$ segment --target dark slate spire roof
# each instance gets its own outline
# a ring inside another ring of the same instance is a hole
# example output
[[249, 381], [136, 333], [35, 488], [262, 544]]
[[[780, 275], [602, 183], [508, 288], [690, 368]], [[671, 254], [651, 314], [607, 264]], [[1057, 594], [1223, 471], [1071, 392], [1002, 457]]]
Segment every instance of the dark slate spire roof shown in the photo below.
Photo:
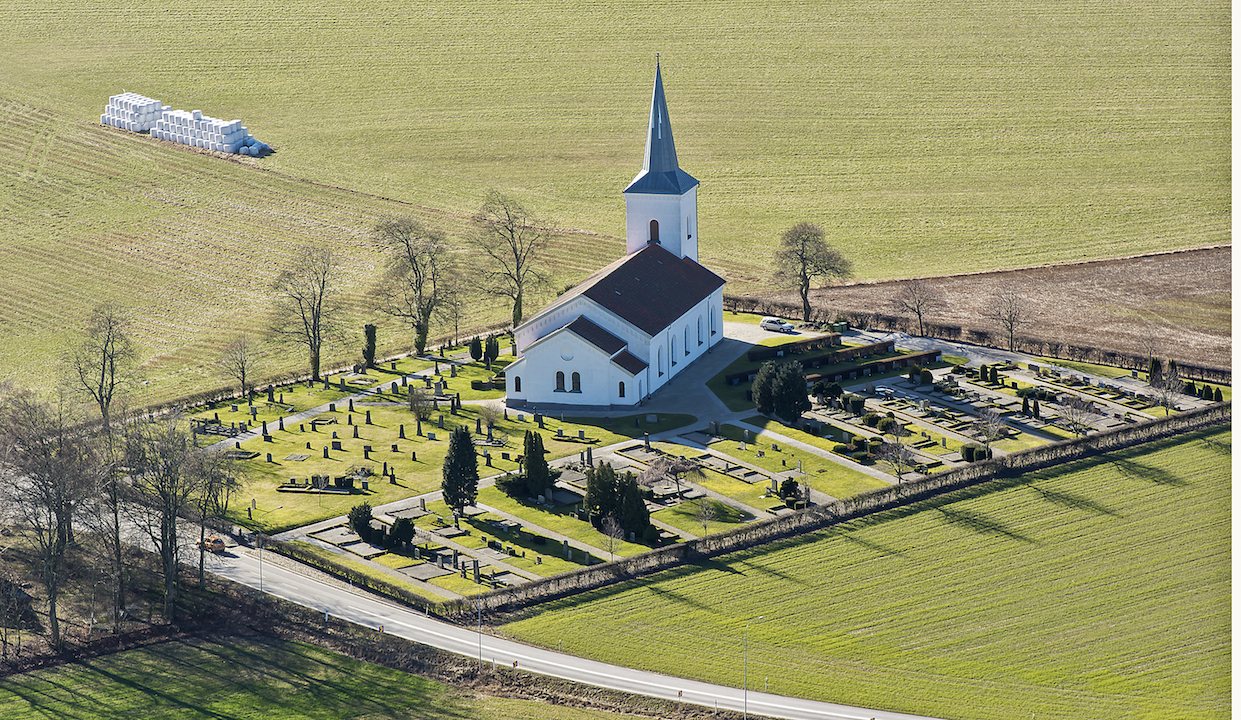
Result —
[[642, 170], [626, 189], [625, 193], [673, 194], [681, 195], [697, 185], [698, 181], [679, 168], [668, 113], [660, 70], [658, 62], [648, 128], [648, 134]]

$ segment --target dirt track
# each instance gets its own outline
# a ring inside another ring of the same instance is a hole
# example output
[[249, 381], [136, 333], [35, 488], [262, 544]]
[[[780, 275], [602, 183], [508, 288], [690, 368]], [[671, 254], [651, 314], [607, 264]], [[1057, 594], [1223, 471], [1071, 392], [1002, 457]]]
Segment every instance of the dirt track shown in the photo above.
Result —
[[[948, 306], [928, 319], [970, 328], [998, 330], [985, 316], [989, 299], [1005, 288], [1013, 288], [1029, 301], [1035, 321], [1020, 334], [1145, 355], [1143, 337], [1154, 331], [1157, 338], [1157, 354], [1183, 362], [1231, 367], [1231, 246], [999, 272], [927, 278], [943, 291]], [[872, 312], [899, 315], [890, 302], [901, 287], [901, 281], [830, 287], [813, 293], [813, 303], [840, 312]], [[783, 299], [797, 301], [791, 293]]]

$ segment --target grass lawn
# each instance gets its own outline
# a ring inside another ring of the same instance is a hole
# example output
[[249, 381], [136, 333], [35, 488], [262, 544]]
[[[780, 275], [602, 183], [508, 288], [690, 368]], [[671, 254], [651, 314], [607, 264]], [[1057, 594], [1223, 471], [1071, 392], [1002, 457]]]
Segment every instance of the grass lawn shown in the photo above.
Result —
[[7, 677], [0, 687], [0, 719], [9, 720], [44, 717], [66, 720], [127, 720], [137, 715], [149, 720], [222, 720], [226, 718], [303, 718], [311, 720], [348, 720], [362, 718], [415, 718], [433, 720], [523, 718], [545, 720], [612, 717], [606, 713], [551, 706], [541, 702], [492, 697], [460, 692], [446, 684], [358, 661], [315, 646], [298, 643], [237, 638], [224, 640], [188, 639], [161, 643], [52, 668]]
[[[558, 533], [603, 551], [608, 550], [609, 538], [584, 521], [578, 520], [573, 513], [573, 506], [555, 506], [549, 509], [526, 505], [508, 496], [495, 487], [489, 487], [479, 490], [478, 501], [518, 517], [529, 523]], [[647, 551], [651, 548], [644, 545], [622, 541], [613, 543], [616, 556], [627, 556]], [[582, 550], [574, 550], [574, 561], [581, 559]], [[609, 559], [607, 557], [592, 553], [597, 558]]]
[[[750, 484], [736, 478], [713, 470], [704, 468], [704, 478], [693, 478], [693, 482], [713, 491], [729, 497], [749, 506], [766, 511], [783, 503], [777, 498], [768, 497], [769, 484], [762, 482]], [[720, 452], [721, 447], [718, 443], [712, 449]]]
[[[772, 450], [772, 440], [751, 433], [752, 442], [743, 450], [738, 449], [738, 444], [743, 438], [742, 429], [733, 425], [723, 425], [720, 432], [727, 440], [714, 444], [711, 448], [773, 473], [796, 469], [798, 460], [802, 461], [803, 475], [797, 478], [798, 482], [808, 483], [814, 489], [837, 498], [844, 498], [861, 492], [887, 486], [884, 482], [853, 469], [809, 452], [776, 442], [780, 449]], [[769, 420], [773, 431], [807, 443], [812, 437], [817, 444], [825, 441], [800, 431], [794, 430]], [[763, 458], [756, 455], [759, 450], [763, 450]], [[752, 418], [746, 421], [758, 425]]]
[[516, 637], [553, 647], [559, 638], [580, 653], [597, 658], [624, 657], [634, 666], [738, 685], [742, 678], [738, 640], [746, 621], [763, 614], [769, 618], [750, 627], [749, 678], [768, 678], [770, 691], [890, 710], [964, 719], [1027, 718], [1034, 707], [1039, 718], [1117, 717], [1227, 718], [1230, 711], [1230, 430], [1213, 429], [1003, 481], [870, 517], [809, 536], [720, 558], [706, 567], [688, 567], [541, 606], [505, 626]]
[[[734, 528], [737, 524], [750, 517], [737, 509], [713, 499], [705, 497], [682, 502], [675, 506], [655, 512], [651, 517], [695, 535], [703, 536], [720, 532]], [[705, 531], [703, 524], [699, 519], [700, 508], [703, 503], [708, 503], [711, 515], [707, 521]]]

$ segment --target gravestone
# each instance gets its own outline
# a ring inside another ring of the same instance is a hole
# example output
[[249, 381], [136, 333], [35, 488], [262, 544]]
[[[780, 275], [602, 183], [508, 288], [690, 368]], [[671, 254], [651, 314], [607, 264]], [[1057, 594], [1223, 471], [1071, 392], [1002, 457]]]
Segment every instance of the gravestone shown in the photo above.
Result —
[[544, 417], [540, 414], [535, 416], [536, 418], [540, 429], [545, 429], [544, 422]]
[[284, 431], [285, 429], [283, 420], [283, 416], [278, 419], [278, 427], [279, 431]]
[[252, 417], [255, 418], [257, 417], [257, 408], [253, 406], [249, 406], [249, 412]]
[[354, 401], [351, 397], [348, 401], [348, 410], [350, 413], [354, 412]]
[[423, 434], [421, 423], [422, 422], [421, 418], [417, 418], [416, 435], [421, 437]]
[[428, 432], [427, 435], [428, 440], [432, 441], [436, 441], [436, 436], [434, 432]]
[[352, 415], [350, 414], [348, 415], [347, 416], [347, 425], [353, 425], [352, 420]]
[[451, 365], [453, 366], [450, 366], [450, 377], [452, 378], [456, 378], [457, 376], [457, 368], [455, 365]]
[[405, 388], [408, 384], [408, 380], [407, 376], [402, 376], [401, 381], [401, 386]]
[[392, 381], [390, 388], [390, 391], [392, 394], [399, 395], [399, 387], [396, 381]]
[[584, 440], [585, 438], [584, 430], [579, 428], [578, 433], [578, 439], [580, 440]]
[[482, 434], [481, 418], [476, 418], [476, 434]]
[[396, 370], [397, 368], [397, 363], [393, 360], [390, 364], [390, 369], [392, 370]]
[[434, 386], [434, 391], [435, 395], [442, 395], [444, 387], [442, 381], [437, 381]]
[[267, 398], [269, 403], [275, 403], [274, 394], [274, 387], [269, 386], [267, 390]]
[[558, 438], [563, 438], [564, 436], [563, 432], [563, 428], [557, 428], [557, 430], [556, 434]]
[[368, 426], [372, 424], [371, 415], [371, 411], [368, 409], [366, 412], [365, 422]]
[[492, 467], [492, 458], [489, 453], [489, 451], [484, 451], [485, 463], [487, 467]]
[[438, 416], [438, 429], [444, 429], [444, 417], [442, 414]]
[[480, 567], [478, 559], [474, 558], [472, 561], [474, 581], [476, 584], [480, 584]]
[[267, 425], [267, 421], [262, 421], [261, 428], [261, 430], [262, 434], [266, 436], [268, 434]]
[[508, 452], [503, 452], [502, 451], [501, 456], [503, 460], [511, 460], [510, 453]]
[[493, 433], [493, 429], [490, 425], [487, 428], [487, 440], [489, 443], [494, 442]]
[[797, 469], [798, 473], [803, 471], [802, 466], [802, 460], [798, 459], [797, 462]]
[[333, 450], [340, 451], [342, 448], [340, 441], [334, 440], [331, 444], [331, 449]]
[[306, 449], [311, 449], [311, 444], [310, 442], [306, 442]]
[[391, 447], [391, 452], [395, 453], [400, 451], [399, 450], [398, 444], [392, 444]]
[[359, 436], [359, 430], [357, 425], [353, 426], [353, 438], [358, 440]]
[[562, 542], [562, 549], [563, 555], [566, 560], [571, 560], [571, 550], [567, 539]]
[[517, 418], [519, 422], [525, 422], [525, 415], [520, 413], [519, 413]]
[[232, 405], [231, 406], [231, 412], [237, 412], [238, 410], [238, 405], [234, 404]]
[[330, 403], [329, 406], [329, 412], [336, 412], [336, 407], [335, 403]]
[[778, 452], [779, 450], [778, 444], [773, 442], [772, 445], [772, 450]]
[[327, 446], [324, 446], [323, 451], [323, 458], [328, 460], [329, 456], [329, 451]]
[[649, 452], [651, 448], [650, 447], [650, 436], [649, 432], [644, 432], [644, 446], [645, 450]]
[[589, 446], [586, 450], [586, 464], [593, 466], [593, 461], [592, 450]]
[[647, 414], [646, 417], [646, 422], [652, 424], [658, 424], [658, 414]]
[[772, 477], [770, 483], [770, 491], [773, 495], [778, 492], [777, 481], [776, 477]]
[[743, 442], [747, 443], [751, 442], [750, 433], [749, 429], [743, 429]]
[[404, 426], [405, 425], [401, 424], [399, 426], [399, 439], [406, 439], [405, 435]]
[[334, 431], [332, 433], [332, 439], [337, 439], [338, 437], [337, 433], [338, 432]]
[[273, 462], [273, 461], [271, 452], [266, 454], [268, 464]]

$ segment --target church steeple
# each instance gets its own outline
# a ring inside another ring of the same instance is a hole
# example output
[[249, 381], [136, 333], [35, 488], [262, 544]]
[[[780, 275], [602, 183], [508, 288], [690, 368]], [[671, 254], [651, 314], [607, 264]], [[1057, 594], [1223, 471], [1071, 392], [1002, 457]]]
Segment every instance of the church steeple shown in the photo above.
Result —
[[676, 255], [697, 261], [697, 242], [696, 189], [699, 182], [680, 168], [677, 159], [660, 67], [658, 61], [651, 104], [642, 169], [625, 190], [627, 253], [637, 252], [650, 244], [659, 244]]
[[698, 183], [693, 177], [679, 168], [667, 107], [660, 67], [658, 63], [648, 124], [648, 131], [642, 169], [624, 192], [629, 193], [633, 192], [667, 194], [682, 194]]

